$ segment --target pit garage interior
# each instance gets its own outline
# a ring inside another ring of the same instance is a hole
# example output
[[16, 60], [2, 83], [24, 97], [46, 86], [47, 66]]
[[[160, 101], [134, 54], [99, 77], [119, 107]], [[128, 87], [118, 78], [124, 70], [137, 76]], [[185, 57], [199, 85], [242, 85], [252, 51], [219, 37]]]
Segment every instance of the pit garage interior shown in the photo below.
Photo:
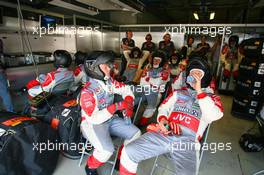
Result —
[[[193, 41], [192, 47], [197, 50], [197, 46], [201, 41], [201, 36], [205, 36], [206, 40], [210, 47], [204, 55], [210, 66], [216, 65], [214, 70], [215, 94], [220, 96], [223, 107], [223, 117], [219, 120], [212, 123], [207, 128], [203, 137], [207, 147], [203, 144], [204, 150], [199, 152], [200, 157], [196, 174], [203, 175], [255, 175], [264, 174], [264, 103], [264, 0], [184, 0], [75, 0], [0, 0], [0, 40], [1, 74], [5, 75], [6, 80], [1, 81], [1, 87], [6, 86], [11, 98], [14, 113], [7, 113], [4, 103], [4, 97], [1, 98], [0, 143], [0, 175], [70, 175], [74, 174], [85, 175], [86, 160], [93, 153], [83, 154], [82, 149], [77, 157], [68, 156], [59, 151], [53, 151], [54, 158], [36, 154], [31, 155], [37, 157], [35, 162], [40, 161], [39, 166], [31, 167], [34, 158], [29, 158], [33, 150], [25, 145], [30, 150], [23, 150], [24, 146], [18, 142], [20, 135], [26, 134], [33, 139], [20, 136], [24, 145], [31, 144], [36, 136], [43, 133], [42, 141], [46, 141], [53, 135], [59, 138], [58, 131], [51, 126], [49, 122], [43, 121], [29, 112], [32, 104], [28, 94], [27, 84], [41, 74], [45, 74], [55, 70], [53, 53], [57, 50], [67, 50], [73, 59], [69, 69], [74, 70], [76, 66], [74, 62], [76, 52], [80, 51], [87, 56], [94, 51], [113, 51], [115, 58], [115, 67], [121, 72], [122, 67], [126, 69], [124, 50], [121, 45], [128, 32], [132, 32], [136, 47], [141, 48], [147, 34], [152, 34], [152, 42], [158, 46], [166, 33], [170, 34], [171, 40], [174, 44], [174, 53], [181, 53], [182, 48], [187, 45], [187, 38], [192, 35]], [[137, 171], [137, 175], [170, 175], [177, 174], [177, 169], [169, 156], [161, 155], [140, 162]], [[225, 65], [220, 57], [225, 47], [228, 47], [230, 36], [236, 36], [238, 41], [236, 54], [241, 51], [241, 60], [238, 67], [238, 75], [235, 79], [232, 70], [235, 65], [231, 66], [231, 76], [226, 79]], [[106, 175], [119, 174], [118, 170], [114, 169], [121, 140], [114, 137], [115, 151], [109, 161], [97, 169], [98, 175]], [[142, 101], [134, 111], [135, 124], [138, 125], [146, 104]], [[35, 134], [28, 134], [26, 128], [41, 122], [42, 131]], [[44, 101], [50, 109], [55, 109], [46, 101], [52, 99], [52, 93], [44, 94]], [[19, 126], [25, 120], [25, 116], [34, 118], [34, 122]], [[158, 114], [157, 109], [148, 123], [156, 123]], [[9, 117], [20, 118], [13, 124], [8, 125]], [[139, 126], [142, 134], [146, 132], [146, 126]], [[247, 133], [247, 143], [240, 141]], [[45, 171], [45, 166], [52, 166], [49, 171]], [[79, 142], [86, 143], [82, 137]], [[217, 47], [215, 41], [220, 38]], [[18, 165], [12, 168], [11, 164]], [[45, 133], [45, 128], [50, 132]], [[26, 154], [30, 155], [26, 160]], [[167, 94], [163, 93], [164, 99]], [[215, 54], [217, 58], [213, 58]]]

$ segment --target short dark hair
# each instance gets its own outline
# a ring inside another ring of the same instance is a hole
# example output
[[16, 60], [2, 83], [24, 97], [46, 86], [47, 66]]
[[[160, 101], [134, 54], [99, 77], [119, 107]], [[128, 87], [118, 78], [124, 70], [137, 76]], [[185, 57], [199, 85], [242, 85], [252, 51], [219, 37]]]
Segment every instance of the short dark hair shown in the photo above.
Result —
[[149, 32], [145, 37], [145, 40], [148, 36], [149, 37], [152, 39], [152, 36]]
[[188, 35], [187, 39], [187, 43], [190, 39], [193, 39], [194, 42], [194, 36], [192, 35]]
[[127, 30], [126, 33], [127, 36], [128, 32], [131, 32], [132, 34], [132, 30]]

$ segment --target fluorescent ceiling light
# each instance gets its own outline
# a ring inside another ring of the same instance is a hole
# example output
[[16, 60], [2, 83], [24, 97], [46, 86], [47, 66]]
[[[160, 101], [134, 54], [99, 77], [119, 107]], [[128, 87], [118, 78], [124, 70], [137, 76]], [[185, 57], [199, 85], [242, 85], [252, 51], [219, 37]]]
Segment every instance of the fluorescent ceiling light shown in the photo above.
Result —
[[210, 15], [210, 20], [213, 20], [215, 16], [215, 12], [211, 12]]
[[199, 17], [197, 13], [195, 11], [193, 14], [195, 19], [198, 20], [199, 20]]

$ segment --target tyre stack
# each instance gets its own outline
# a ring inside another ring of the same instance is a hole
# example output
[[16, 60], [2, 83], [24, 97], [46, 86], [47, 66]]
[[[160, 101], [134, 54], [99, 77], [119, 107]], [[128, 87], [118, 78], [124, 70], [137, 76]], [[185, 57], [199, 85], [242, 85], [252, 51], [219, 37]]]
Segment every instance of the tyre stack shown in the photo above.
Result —
[[255, 118], [263, 104], [264, 92], [264, 38], [253, 38], [251, 39], [245, 40], [241, 43], [241, 47], [243, 51], [245, 56], [241, 62], [239, 66], [239, 74], [235, 88], [232, 108], [232, 115], [248, 119], [255, 119]]

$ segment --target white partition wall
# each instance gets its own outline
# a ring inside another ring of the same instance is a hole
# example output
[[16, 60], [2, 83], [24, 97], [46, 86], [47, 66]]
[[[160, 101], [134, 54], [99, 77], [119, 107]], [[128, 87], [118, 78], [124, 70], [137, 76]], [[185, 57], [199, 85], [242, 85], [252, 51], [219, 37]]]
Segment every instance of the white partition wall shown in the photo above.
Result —
[[[176, 49], [180, 48], [186, 43], [187, 31], [185, 34], [181, 29], [184, 25], [182, 24], [155, 24], [133, 25], [117, 25], [85, 17], [77, 16], [73, 15], [73, 25], [68, 24], [66, 27], [77, 27], [89, 28], [89, 29], [81, 32], [79, 31], [75, 33], [68, 32], [57, 34], [40, 36], [33, 33], [33, 27], [39, 24], [35, 21], [31, 21], [25, 20], [28, 32], [29, 32], [29, 40], [32, 47], [32, 51], [37, 52], [39, 51], [52, 52], [57, 49], [64, 49], [73, 53], [79, 50], [86, 52], [90, 52], [94, 50], [112, 50], [117, 53], [121, 53], [120, 45], [122, 37], [125, 37], [125, 31], [132, 30], [134, 34], [133, 38], [137, 47], [141, 48], [142, 44], [145, 40], [145, 35], [151, 32], [153, 40], [152, 41], [158, 45], [159, 41], [163, 41], [163, 35], [168, 31], [171, 35]], [[222, 28], [229, 28], [231, 32], [223, 32], [224, 39], [223, 42], [227, 42], [230, 36], [236, 34], [239, 36], [239, 41], [249, 38], [263, 36], [264, 32], [264, 24], [185, 24], [186, 28], [195, 28], [190, 31], [200, 28], [202, 33], [204, 32], [206, 27], [215, 29], [206, 34], [208, 43], [212, 46], [215, 39], [215, 30]], [[4, 49], [6, 53], [10, 53], [27, 51], [25, 44], [22, 40], [22, 36], [25, 37], [25, 33], [23, 36], [19, 31], [18, 18], [5, 17], [4, 24], [0, 28], [0, 37], [2, 38], [4, 45]], [[194, 46], [196, 46], [200, 41], [200, 33], [190, 33], [195, 37]]]

